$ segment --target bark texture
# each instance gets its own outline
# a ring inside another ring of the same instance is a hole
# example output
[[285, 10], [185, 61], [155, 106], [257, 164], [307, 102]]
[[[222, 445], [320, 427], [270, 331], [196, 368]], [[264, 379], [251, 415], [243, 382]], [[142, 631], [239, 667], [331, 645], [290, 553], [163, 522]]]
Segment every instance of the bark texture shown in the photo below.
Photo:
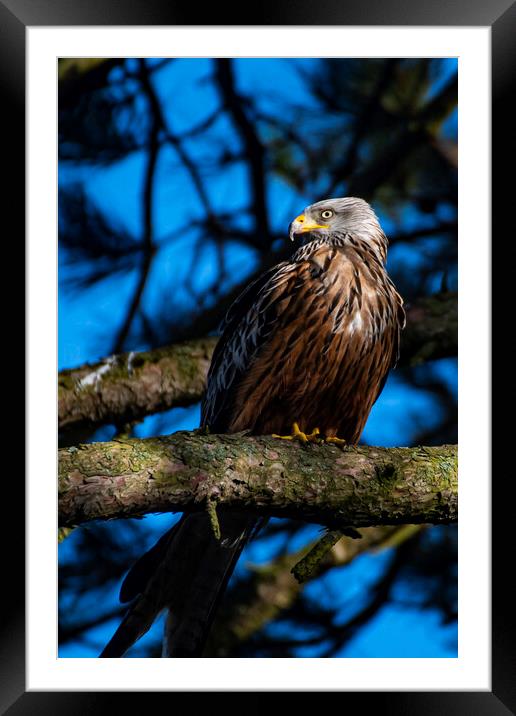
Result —
[[175, 406], [186, 406], [198, 401], [204, 390], [208, 369], [217, 338], [213, 337], [170, 346], [148, 352], [130, 353], [110, 357], [97, 364], [88, 364], [76, 369], [63, 371], [59, 375], [58, 386], [59, 408], [59, 429], [91, 429], [107, 423], [122, 424], [140, 419], [146, 415], [166, 410]]
[[[60, 434], [75, 433], [65, 444], [82, 440], [89, 431], [103, 424], [124, 424], [173, 407], [190, 405], [201, 399], [212, 354], [217, 341], [217, 337], [208, 337], [146, 352], [124, 354], [110, 357], [96, 364], [88, 364], [76, 369], [62, 371], [58, 377]], [[412, 306], [407, 306], [407, 325], [402, 335], [400, 366], [413, 365], [429, 360], [457, 355], [457, 293], [446, 292], [421, 299]]]
[[132, 439], [62, 448], [59, 452], [59, 525], [68, 527], [92, 520], [140, 516], [149, 513], [206, 509], [212, 500], [221, 509], [245, 510], [260, 515], [295, 518], [336, 528], [347, 526], [359, 527], [413, 523], [449, 523], [457, 520], [457, 446], [401, 448], [356, 447], [343, 449], [329, 444], [310, 444], [306, 446], [269, 437], [251, 437], [243, 435], [206, 435], [196, 431], [142, 440]]

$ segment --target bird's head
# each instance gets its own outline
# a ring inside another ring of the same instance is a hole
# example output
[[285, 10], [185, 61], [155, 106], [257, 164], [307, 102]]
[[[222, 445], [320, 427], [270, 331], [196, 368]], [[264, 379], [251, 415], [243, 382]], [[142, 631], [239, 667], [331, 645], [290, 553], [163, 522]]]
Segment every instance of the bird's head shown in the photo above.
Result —
[[306, 207], [302, 213], [292, 221], [289, 227], [289, 236], [292, 241], [296, 235], [305, 234], [312, 234], [325, 238], [350, 236], [370, 242], [384, 261], [388, 242], [375, 213], [371, 206], [365, 200], [354, 197], [345, 197], [323, 200]]

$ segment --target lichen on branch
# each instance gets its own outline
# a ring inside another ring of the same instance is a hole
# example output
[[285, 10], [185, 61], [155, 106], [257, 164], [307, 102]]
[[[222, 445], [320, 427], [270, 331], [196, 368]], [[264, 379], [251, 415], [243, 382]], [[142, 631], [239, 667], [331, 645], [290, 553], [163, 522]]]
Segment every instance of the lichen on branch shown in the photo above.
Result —
[[59, 431], [68, 430], [93, 429], [100, 425], [108, 423], [125, 424], [153, 413], [160, 412], [175, 406], [187, 406], [198, 401], [204, 390], [208, 369], [217, 339], [213, 337], [179, 344], [146, 352], [130, 353], [110, 357], [96, 364], [88, 364], [76, 369], [61, 371], [58, 382]]
[[267, 436], [227, 435], [206, 435], [196, 431], [140, 440], [129, 439], [64, 448], [59, 451], [59, 526], [73, 526], [92, 520], [131, 517], [157, 512], [206, 510], [207, 500], [216, 500], [218, 510], [245, 510], [257, 515], [290, 517], [327, 526], [331, 529], [413, 523], [449, 523], [457, 520], [457, 447], [453, 446], [401, 448], [353, 447], [342, 448], [330, 445], [288, 443]]

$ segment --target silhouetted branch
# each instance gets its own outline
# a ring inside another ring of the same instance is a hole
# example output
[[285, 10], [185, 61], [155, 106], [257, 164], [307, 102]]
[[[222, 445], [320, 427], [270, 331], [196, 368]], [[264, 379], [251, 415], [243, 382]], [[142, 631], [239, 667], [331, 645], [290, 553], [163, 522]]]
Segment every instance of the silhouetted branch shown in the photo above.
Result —
[[102, 612], [92, 618], [80, 622], [76, 624], [68, 624], [61, 622], [59, 626], [59, 643], [62, 645], [81, 637], [88, 630], [102, 625], [114, 619], [121, 617], [126, 610], [125, 605], [119, 605], [106, 612]]
[[331, 196], [341, 182], [347, 180], [355, 172], [361, 146], [363, 140], [367, 137], [378, 111], [384, 111], [381, 107], [381, 99], [393, 76], [395, 68], [399, 61], [398, 59], [387, 59], [385, 62], [373, 91], [365, 103], [359, 115], [354, 122], [354, 129], [347, 153], [341, 166], [336, 170], [334, 178], [324, 194], [326, 196]]
[[319, 633], [315, 636], [296, 639], [274, 638], [263, 636], [253, 642], [254, 649], [263, 649], [276, 655], [283, 655], [286, 651], [304, 646], [313, 646], [330, 642], [320, 657], [332, 657], [355, 635], [357, 631], [371, 620], [391, 599], [391, 591], [401, 572], [413, 555], [420, 534], [417, 530], [411, 534], [408, 539], [402, 541], [393, 554], [388, 567], [378, 580], [368, 589], [366, 603], [355, 615], [342, 624], [334, 624], [330, 614], [327, 619], [321, 618]]
[[190, 175], [192, 182], [203, 205], [207, 214], [211, 216], [213, 212], [210, 203], [207, 192], [202, 181], [198, 167], [188, 154], [183, 145], [181, 140], [171, 132], [164, 114], [162, 105], [158, 96], [148, 77], [148, 72], [144, 77], [144, 89], [153, 115], [158, 127], [163, 133], [166, 141], [170, 143], [174, 148], [180, 159]]
[[271, 237], [266, 202], [265, 169], [265, 152], [253, 124], [248, 118], [243, 107], [242, 99], [236, 91], [233, 70], [233, 60], [228, 58], [215, 59], [216, 64], [215, 79], [219, 87], [224, 105], [232, 119], [245, 148], [245, 153], [249, 163], [252, 197], [252, 211], [256, 224], [256, 245], [260, 247], [267, 246], [270, 242]]
[[407, 306], [407, 325], [402, 335], [400, 366], [414, 366], [426, 361], [457, 355], [458, 341], [458, 317], [457, 294], [453, 292], [444, 292], [420, 299], [411, 306]]
[[357, 172], [351, 178], [343, 176], [338, 177], [333, 187], [337, 186], [340, 180], [349, 180], [348, 187], [348, 195], [370, 198], [378, 187], [387, 181], [394, 171], [398, 171], [401, 164], [417, 147], [429, 140], [431, 134], [428, 127], [444, 119], [456, 105], [457, 95], [457, 77], [452, 77], [435, 97], [414, 117], [400, 118], [399, 131], [385, 147], [382, 151], [377, 153], [374, 159]]
[[143, 258], [138, 281], [125, 319], [118, 332], [114, 345], [114, 352], [119, 353], [123, 348], [142, 298], [145, 287], [149, 274], [155, 252], [154, 241], [154, 231], [153, 208], [156, 168], [159, 151], [159, 133], [160, 125], [159, 118], [154, 110], [152, 100], [153, 90], [144, 59], [139, 59], [139, 78], [150, 108], [150, 128], [149, 133], [147, 165], [145, 175], [143, 193], [144, 229], [142, 242], [143, 248]]
[[[246, 642], [267, 624], [289, 610], [302, 593], [304, 586], [297, 581], [291, 571], [294, 566], [310, 547], [310, 545], [297, 552], [284, 554], [266, 565], [249, 566], [250, 574], [229, 593], [223, 603], [212, 628], [205, 655], [221, 657], [230, 655], [232, 650], [240, 644]], [[324, 557], [311, 579], [318, 577], [336, 567], [343, 567], [351, 563], [355, 558], [372, 550], [379, 550], [396, 546], [424, 527], [417, 525], [404, 525], [400, 527], [372, 527], [361, 530], [361, 539], [342, 538]]]
[[389, 243], [391, 246], [401, 242], [409, 243], [420, 238], [432, 236], [438, 236], [444, 234], [449, 234], [456, 235], [458, 227], [457, 221], [444, 221], [432, 226], [422, 227], [408, 231], [402, 231], [389, 235]]

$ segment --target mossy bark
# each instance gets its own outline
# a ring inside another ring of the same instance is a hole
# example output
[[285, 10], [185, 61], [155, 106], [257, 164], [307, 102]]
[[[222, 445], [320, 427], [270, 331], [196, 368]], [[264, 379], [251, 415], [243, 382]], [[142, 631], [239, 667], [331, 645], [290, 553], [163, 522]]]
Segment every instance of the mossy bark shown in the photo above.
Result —
[[[116, 356], [98, 363], [59, 373], [59, 426], [61, 434], [74, 432], [77, 437], [64, 440], [65, 444], [82, 440], [88, 431], [106, 423], [124, 424], [173, 407], [190, 405], [200, 400], [204, 391], [207, 372], [217, 338], [211, 337], [146, 352]], [[402, 335], [400, 366], [416, 364], [425, 361], [457, 354], [457, 294], [443, 293], [422, 299], [407, 308], [407, 325]]]
[[217, 338], [206, 338], [151, 351], [116, 356], [96, 364], [88, 364], [76, 369], [61, 371], [58, 381], [58, 406], [60, 431], [90, 429], [106, 423], [126, 424], [150, 414], [163, 411], [173, 406], [186, 406], [198, 401], [204, 390], [208, 369]]
[[452, 522], [457, 519], [457, 446], [401, 448], [351, 447], [342, 449], [336, 446], [312, 444], [305, 446], [268, 437], [251, 437], [243, 435], [206, 435], [199, 433], [180, 432], [168, 437], [123, 440], [64, 448], [59, 451], [59, 526], [72, 526], [91, 520], [140, 516], [148, 513], [205, 509], [209, 500], [215, 501], [218, 509], [243, 510], [262, 515], [296, 518], [337, 529], [341, 527]]

